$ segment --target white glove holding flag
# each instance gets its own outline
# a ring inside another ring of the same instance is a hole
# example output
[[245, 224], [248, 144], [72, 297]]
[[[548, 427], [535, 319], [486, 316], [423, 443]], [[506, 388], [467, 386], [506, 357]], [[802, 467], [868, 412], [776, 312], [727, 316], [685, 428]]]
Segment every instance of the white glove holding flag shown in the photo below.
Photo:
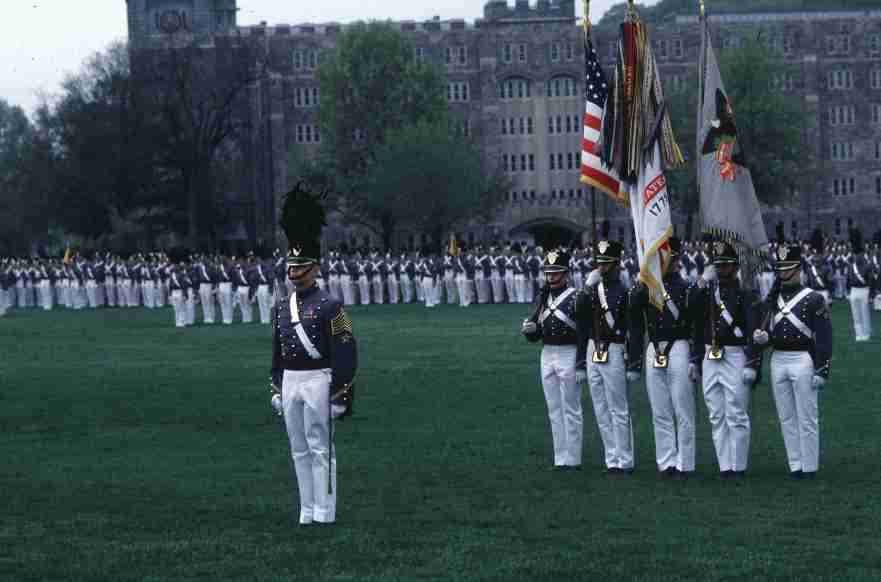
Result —
[[756, 330], [753, 335], [753, 342], [757, 345], [763, 346], [767, 344], [769, 340], [769, 335], [766, 331], [762, 330]]
[[274, 394], [271, 399], [271, 406], [276, 412], [279, 416], [283, 414], [283, 406], [282, 399], [280, 394]]
[[812, 388], [818, 391], [823, 389], [826, 381], [823, 377], [818, 375], [814, 375], [812, 379]]
[[537, 326], [535, 322], [528, 319], [523, 321], [521, 328], [521, 332], [523, 335], [536, 333], [537, 329]]
[[757, 377], [756, 371], [751, 368], [747, 367], [743, 369], [742, 376], [743, 383], [748, 385], [752, 385], [755, 381]]
[[586, 286], [591, 287], [595, 287], [600, 283], [601, 279], [601, 274], [599, 269], [593, 269], [590, 273], [585, 284]]

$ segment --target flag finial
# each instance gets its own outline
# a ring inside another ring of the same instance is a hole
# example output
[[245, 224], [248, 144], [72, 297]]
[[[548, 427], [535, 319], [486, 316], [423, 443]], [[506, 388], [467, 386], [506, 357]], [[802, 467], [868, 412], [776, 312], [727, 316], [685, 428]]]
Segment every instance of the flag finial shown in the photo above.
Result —
[[704, 0], [699, 0], [700, 16], [701, 20], [705, 18], [705, 4]]

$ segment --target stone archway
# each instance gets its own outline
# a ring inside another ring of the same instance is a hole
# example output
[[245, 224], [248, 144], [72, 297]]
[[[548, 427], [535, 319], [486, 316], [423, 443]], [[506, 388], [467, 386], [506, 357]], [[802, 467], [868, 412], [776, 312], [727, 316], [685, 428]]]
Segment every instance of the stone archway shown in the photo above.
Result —
[[528, 237], [532, 239], [535, 245], [541, 246], [546, 249], [554, 248], [558, 246], [572, 247], [580, 242], [584, 233], [587, 229], [576, 222], [565, 218], [549, 216], [532, 219], [516, 226], [509, 231], [509, 239], [518, 240], [524, 237]]

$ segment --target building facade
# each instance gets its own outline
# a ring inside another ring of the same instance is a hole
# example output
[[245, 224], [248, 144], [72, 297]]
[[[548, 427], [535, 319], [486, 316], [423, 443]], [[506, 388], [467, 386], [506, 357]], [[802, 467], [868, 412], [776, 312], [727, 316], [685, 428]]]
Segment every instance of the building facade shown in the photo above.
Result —
[[[446, 97], [460, 132], [479, 141], [488, 160], [500, 164], [514, 184], [495, 220], [489, 224], [462, 224], [460, 234], [466, 240], [570, 241], [589, 237], [592, 212], [592, 192], [580, 182], [581, 120], [584, 108], [584, 60], [581, 25], [576, 22], [574, 0], [518, 0], [511, 6], [503, 0], [491, 0], [484, 5], [484, 17], [472, 23], [459, 20], [393, 23], [412, 42], [414, 58], [433, 61], [446, 75]], [[866, 11], [794, 12], [716, 15], [711, 17], [715, 43], [722, 49], [736, 49], [747, 35], [761, 34], [772, 51], [789, 66], [768, 90], [787, 92], [800, 103], [810, 121], [803, 129], [803, 147], [813, 154], [820, 178], [813, 187], [796, 193], [783, 207], [764, 208], [768, 233], [779, 220], [784, 222], [788, 237], [806, 236], [817, 226], [831, 236], [845, 236], [849, 227], [859, 227], [869, 236], [881, 227], [881, 10]], [[274, 242], [279, 196], [288, 190], [292, 160], [315, 151], [321, 140], [317, 117], [320, 90], [315, 73], [324, 55], [333, 50], [342, 26], [336, 23], [240, 27], [236, 22], [236, 0], [128, 0], [129, 44], [133, 51], [158, 46], [172, 34], [188, 35], [204, 46], [259, 45], [268, 57], [270, 73], [249, 89], [251, 132], [241, 140], [242, 191], [234, 194], [243, 209], [229, 231], [247, 234], [252, 243]], [[667, 88], [690, 90], [683, 86], [696, 71], [699, 48], [699, 26], [695, 15], [675, 17], [650, 28], [656, 56]], [[596, 193], [597, 219], [610, 218], [614, 235], [626, 240], [631, 230], [627, 213]], [[328, 231], [328, 244], [373, 245], [379, 242], [370, 232], [336, 223]], [[603, 65], [612, 69], [617, 29], [597, 27], [592, 34]], [[397, 243], [410, 246], [430, 243], [423, 233], [401, 231]], [[688, 218], [674, 210], [674, 219], [681, 234]]]

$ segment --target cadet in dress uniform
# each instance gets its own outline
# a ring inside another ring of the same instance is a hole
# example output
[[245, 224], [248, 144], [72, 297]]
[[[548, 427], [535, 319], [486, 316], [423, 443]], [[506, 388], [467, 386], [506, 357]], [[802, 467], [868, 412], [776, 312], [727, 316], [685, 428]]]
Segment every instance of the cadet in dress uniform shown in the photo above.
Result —
[[270, 285], [272, 278], [271, 270], [268, 266], [262, 259], [258, 258], [254, 262], [249, 278], [256, 287], [256, 297], [258, 305], [261, 324], [268, 324], [270, 320], [270, 314], [272, 302], [272, 295], [270, 289]]
[[387, 273], [386, 280], [386, 286], [388, 294], [389, 304], [398, 304], [400, 294], [399, 285], [400, 263], [392, 254], [391, 252], [387, 252], [385, 258], [385, 263]]
[[712, 242], [714, 272], [708, 269], [715, 280], [691, 293], [690, 307], [692, 311], [693, 339], [689, 376], [695, 381], [702, 376], [702, 388], [708, 411], [720, 471], [725, 476], [741, 475], [747, 470], [751, 429], [748, 409], [751, 387], [755, 381], [760, 359], [751, 339], [758, 323], [757, 297], [755, 292], [741, 288], [737, 276], [739, 260], [733, 245], [723, 241]]
[[[689, 474], [695, 470], [695, 399], [692, 382], [688, 374], [690, 351], [691, 324], [687, 307], [691, 286], [682, 276], [679, 262], [681, 243], [678, 238], [670, 237], [669, 244], [671, 254], [663, 280], [665, 295], [661, 310], [651, 303], [647, 287], [640, 282], [631, 291], [631, 303], [629, 361], [637, 368], [645, 358], [646, 384], [652, 413], [658, 470], [664, 475]], [[643, 352], [643, 339], [647, 329], [649, 340], [648, 345]]]
[[221, 310], [223, 324], [229, 325], [233, 323], [233, 279], [232, 266], [228, 258], [222, 257], [217, 262], [217, 276], [218, 284], [217, 295]]
[[505, 302], [505, 289], [506, 283], [505, 279], [506, 273], [506, 257], [499, 253], [499, 247], [496, 245], [490, 249], [490, 263], [492, 267], [492, 271], [490, 276], [490, 280], [492, 291], [493, 303], [500, 304]]
[[171, 266], [169, 270], [170, 275], [169, 277], [170, 299], [174, 313], [175, 327], [181, 328], [186, 326], [188, 318], [187, 314], [186, 295], [186, 282], [183, 276], [184, 270], [175, 266]]
[[761, 346], [770, 345], [773, 349], [771, 360], [771, 376], [774, 398], [782, 430], [791, 475], [796, 478], [814, 476], [819, 466], [819, 443], [818, 392], [824, 385], [829, 375], [832, 346], [832, 331], [828, 305], [822, 294], [801, 285], [801, 246], [781, 243], [776, 252], [775, 271], [780, 282], [778, 293], [770, 295], [768, 303], [770, 310], [765, 329], [755, 330], [753, 337], [754, 343]]
[[316, 196], [296, 190], [289, 193], [284, 205], [281, 223], [289, 241], [288, 274], [295, 287], [290, 296], [276, 303], [273, 315], [273, 350], [271, 370], [272, 383], [278, 392], [272, 403], [283, 415], [293, 457], [300, 501], [299, 524], [332, 523], [336, 518], [337, 467], [333, 439], [333, 417], [350, 413], [352, 385], [357, 365], [357, 351], [351, 323], [340, 302], [332, 298], [315, 284], [320, 252], [320, 235], [325, 213]]
[[[443, 287], [445, 291], [447, 304], [454, 304], [457, 300], [454, 258], [452, 249], [448, 249], [443, 258]], [[451, 245], [452, 243], [452, 235], [451, 237]]]
[[852, 255], [845, 265], [844, 270], [847, 286], [849, 290], [848, 297], [851, 309], [856, 342], [865, 342], [870, 340], [872, 334], [871, 315], [869, 308], [869, 292], [873, 285], [873, 271], [865, 256], [862, 236], [860, 230], [854, 229], [851, 233], [851, 245]]
[[489, 265], [489, 257], [484, 250], [483, 247], [478, 245], [475, 249], [474, 258], [474, 281], [477, 300], [478, 304], [487, 304], [490, 298], [490, 285], [491, 269]]
[[541, 341], [543, 345], [540, 372], [552, 432], [554, 464], [556, 470], [574, 470], [580, 468], [582, 460], [583, 420], [580, 384], [576, 381], [577, 335], [577, 320], [578, 292], [569, 285], [569, 255], [562, 250], [553, 250], [546, 255], [541, 266], [548, 283], [539, 295], [534, 315], [522, 323], [521, 332], [529, 342]]
[[402, 296], [402, 301], [407, 304], [413, 302], [414, 292], [413, 284], [415, 275], [415, 266], [412, 255], [402, 252], [399, 261], [399, 269], [400, 271], [399, 280]]
[[804, 265], [803, 274], [806, 285], [823, 296], [827, 304], [831, 304], [831, 298], [829, 287], [832, 280], [823, 256], [823, 241], [822, 234], [817, 230], [812, 238], [810, 246], [811, 252], [809, 256], [803, 261]]
[[357, 261], [358, 280], [359, 296], [361, 305], [370, 305], [370, 279], [372, 275], [372, 268], [371, 263], [367, 258], [362, 255]]
[[605, 465], [609, 473], [631, 473], [634, 467], [633, 438], [627, 391], [626, 337], [629, 330], [629, 295], [621, 280], [620, 267], [622, 248], [617, 241], [600, 240], [596, 246], [595, 257], [598, 268], [590, 274], [577, 308], [579, 347], [577, 369], [579, 384], [587, 379], [599, 430], [603, 443]]

